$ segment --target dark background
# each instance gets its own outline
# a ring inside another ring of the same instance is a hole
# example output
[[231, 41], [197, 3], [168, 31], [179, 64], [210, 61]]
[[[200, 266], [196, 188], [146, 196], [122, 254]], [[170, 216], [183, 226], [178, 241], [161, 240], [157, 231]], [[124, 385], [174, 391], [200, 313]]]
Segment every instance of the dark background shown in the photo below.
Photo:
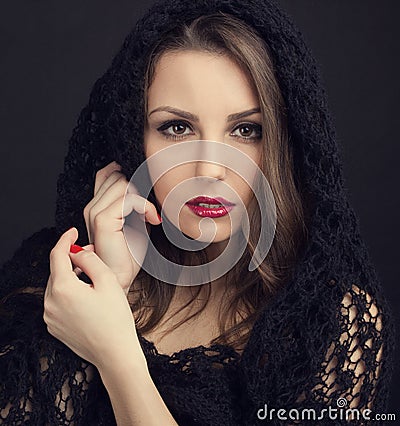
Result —
[[[0, 265], [9, 258], [24, 239], [43, 227], [54, 225], [56, 180], [62, 169], [68, 141], [81, 109], [86, 103], [92, 86], [109, 65], [131, 27], [153, 1], [95, 0], [56, 2], [52, 0], [5, 0], [0, 3], [0, 109], [1, 143], [0, 191], [1, 223]], [[344, 162], [345, 179], [350, 200], [360, 220], [361, 231], [375, 265], [385, 293], [399, 318], [400, 287], [397, 271], [398, 262], [399, 178], [398, 116], [399, 80], [398, 18], [400, 9], [398, 0], [279, 0], [280, 4], [292, 17], [310, 46], [321, 68]], [[389, 411], [400, 415], [396, 404], [399, 400], [400, 372], [397, 368]]]

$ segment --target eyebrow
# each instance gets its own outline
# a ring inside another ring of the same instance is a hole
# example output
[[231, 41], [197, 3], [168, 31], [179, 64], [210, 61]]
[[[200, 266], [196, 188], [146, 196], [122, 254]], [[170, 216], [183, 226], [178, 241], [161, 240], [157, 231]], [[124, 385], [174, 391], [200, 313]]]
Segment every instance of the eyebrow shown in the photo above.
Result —
[[[185, 111], [169, 106], [161, 106], [151, 111], [148, 115], [149, 116], [155, 112], [164, 111], [177, 115], [181, 117], [195, 122], [199, 122], [199, 117], [189, 112]], [[260, 108], [256, 107], [258, 108], [254, 108], [244, 111], [228, 115], [227, 120], [229, 122], [246, 117], [253, 114], [260, 112]]]

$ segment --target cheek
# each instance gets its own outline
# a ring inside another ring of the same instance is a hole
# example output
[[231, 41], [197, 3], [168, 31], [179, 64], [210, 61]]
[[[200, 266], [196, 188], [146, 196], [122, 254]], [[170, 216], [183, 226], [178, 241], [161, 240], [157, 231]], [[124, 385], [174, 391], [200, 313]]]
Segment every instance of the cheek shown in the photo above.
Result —
[[154, 191], [158, 200], [161, 204], [163, 203], [165, 198], [169, 191], [168, 188], [168, 181], [163, 177], [161, 177], [154, 185]]
[[246, 184], [248, 183], [243, 183], [244, 187], [245, 195], [244, 194], [245, 201], [245, 205], [248, 206], [250, 202], [253, 197], [253, 190]]
[[173, 191], [176, 186], [184, 180], [186, 179], [186, 175], [181, 171], [179, 167], [175, 167], [162, 175], [157, 181], [154, 186], [154, 190], [160, 203], [162, 203], [170, 192]]
[[247, 205], [252, 198], [253, 196], [253, 190], [250, 185], [252, 185], [252, 183], [248, 184], [244, 178], [235, 173], [233, 173], [230, 179], [227, 181], [229, 185], [231, 185], [245, 205]]

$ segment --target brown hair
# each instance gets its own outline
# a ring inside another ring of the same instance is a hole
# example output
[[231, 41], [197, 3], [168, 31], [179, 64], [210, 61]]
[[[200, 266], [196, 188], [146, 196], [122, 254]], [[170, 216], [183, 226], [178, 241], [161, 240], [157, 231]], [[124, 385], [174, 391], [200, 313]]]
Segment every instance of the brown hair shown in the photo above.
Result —
[[[267, 46], [252, 28], [242, 21], [228, 14], [220, 12], [212, 15], [204, 15], [187, 24], [183, 23], [165, 34], [150, 53], [144, 81], [144, 95], [147, 100], [147, 92], [154, 78], [156, 66], [162, 55], [168, 52], [198, 51], [227, 56], [240, 66], [253, 84], [259, 99], [262, 118], [262, 138], [263, 150], [261, 168], [269, 183], [275, 199], [277, 220], [274, 240], [266, 258], [257, 269], [249, 273], [248, 265], [256, 247], [261, 227], [260, 213], [254, 197], [249, 207], [250, 234], [246, 249], [242, 257], [226, 275], [231, 298], [222, 298], [229, 301], [221, 311], [224, 315], [219, 324], [219, 336], [210, 343], [230, 344], [240, 351], [245, 347], [252, 324], [273, 295], [287, 282], [304, 245], [307, 233], [305, 208], [301, 193], [301, 182], [297, 180], [293, 169], [292, 152], [289, 144], [284, 101], [274, 73], [273, 63]], [[141, 269], [130, 292], [129, 296], [138, 331], [142, 334], [154, 329], [166, 313], [177, 287], [160, 281]], [[198, 264], [208, 259], [204, 252], [186, 252], [170, 244], [160, 227], [153, 227], [151, 235], [152, 241], [162, 255], [173, 261], [179, 261], [185, 264]], [[175, 312], [170, 318], [195, 301], [203, 287], [209, 290], [203, 306], [194, 314], [175, 325], [168, 333], [189, 319], [198, 315], [206, 306], [209, 300], [211, 283], [193, 287], [198, 290], [191, 300]], [[147, 102], [145, 102], [145, 117], [147, 117]]]

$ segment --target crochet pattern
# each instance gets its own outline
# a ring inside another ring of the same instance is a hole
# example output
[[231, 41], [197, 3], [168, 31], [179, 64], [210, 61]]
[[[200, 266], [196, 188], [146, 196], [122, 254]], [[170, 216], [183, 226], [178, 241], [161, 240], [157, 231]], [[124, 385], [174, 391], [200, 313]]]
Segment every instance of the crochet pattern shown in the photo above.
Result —
[[[309, 227], [309, 243], [297, 265], [292, 280], [270, 302], [255, 322], [243, 354], [226, 345], [200, 346], [179, 351], [170, 356], [158, 353], [153, 343], [139, 335], [152, 378], [163, 399], [179, 425], [254, 425], [266, 422], [258, 419], [257, 412], [267, 404], [270, 409], [315, 409], [317, 413], [346, 399], [346, 408], [371, 409], [370, 417], [386, 412], [394, 359], [394, 320], [360, 234], [357, 219], [346, 197], [338, 148], [318, 67], [302, 36], [286, 14], [271, 0], [168, 0], [157, 2], [136, 24], [105, 74], [94, 85], [88, 104], [82, 111], [71, 138], [63, 170], [57, 184], [56, 227], [43, 229], [26, 239], [0, 272], [0, 423], [8, 425], [116, 425], [109, 397], [96, 369], [48, 333], [43, 318], [43, 293], [49, 274], [49, 253], [61, 234], [73, 225], [79, 230], [78, 244], [87, 245], [83, 209], [92, 197], [96, 171], [114, 160], [121, 164], [123, 173], [128, 180], [145, 159], [143, 149], [143, 78], [148, 52], [161, 35], [178, 23], [220, 11], [236, 16], [251, 25], [269, 45], [278, 82], [287, 106], [288, 129], [294, 154], [294, 167], [304, 180], [315, 205]], [[369, 424], [364, 420], [281, 420], [276, 415], [268, 424]]]

